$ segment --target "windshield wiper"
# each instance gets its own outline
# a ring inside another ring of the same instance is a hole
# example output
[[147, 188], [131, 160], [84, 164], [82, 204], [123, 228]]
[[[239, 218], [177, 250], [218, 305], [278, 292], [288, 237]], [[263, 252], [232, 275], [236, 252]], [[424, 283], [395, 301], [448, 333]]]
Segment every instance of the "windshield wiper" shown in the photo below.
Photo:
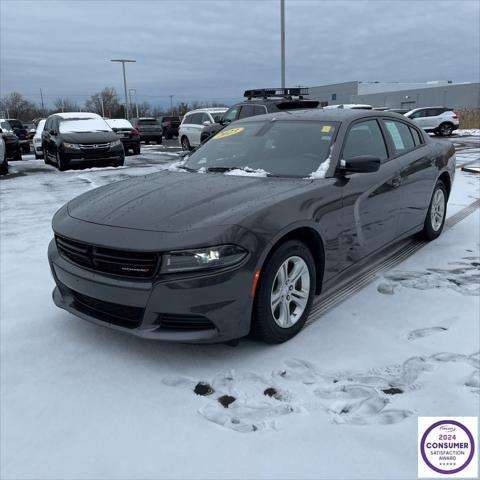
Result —
[[218, 166], [214, 167], [211, 167], [207, 168], [206, 172], [221, 172], [221, 173], [234, 170], [243, 170], [248, 172], [251, 171], [253, 172], [253, 170], [247, 167], [231, 166]]
[[178, 165], [177, 168], [183, 169], [189, 172], [197, 172], [198, 170], [188, 167], [184, 165]]

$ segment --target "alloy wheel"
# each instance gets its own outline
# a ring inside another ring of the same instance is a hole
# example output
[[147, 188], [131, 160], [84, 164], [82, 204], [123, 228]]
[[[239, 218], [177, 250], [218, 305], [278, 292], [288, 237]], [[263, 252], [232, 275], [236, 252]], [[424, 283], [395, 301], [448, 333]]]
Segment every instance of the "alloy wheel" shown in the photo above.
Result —
[[430, 213], [431, 224], [432, 228], [435, 232], [439, 230], [443, 223], [445, 212], [445, 196], [443, 190], [439, 188], [434, 194], [432, 201]]
[[442, 136], [449, 136], [452, 132], [452, 128], [451, 126], [447, 124], [442, 124], [444, 125], [441, 125], [440, 129]]
[[282, 328], [289, 328], [296, 324], [304, 312], [308, 302], [310, 291], [310, 274], [309, 269], [305, 261], [300, 256], [293, 256], [286, 259], [277, 271], [272, 287], [271, 296], [271, 310], [275, 323]]

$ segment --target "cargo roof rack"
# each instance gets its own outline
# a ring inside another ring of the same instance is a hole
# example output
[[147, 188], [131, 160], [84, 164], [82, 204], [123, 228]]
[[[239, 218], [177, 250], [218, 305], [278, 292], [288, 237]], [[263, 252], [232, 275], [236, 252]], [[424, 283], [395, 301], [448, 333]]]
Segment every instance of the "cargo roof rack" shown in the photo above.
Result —
[[270, 88], [258, 89], [246, 90], [244, 93], [244, 97], [247, 97], [249, 100], [255, 98], [261, 98], [266, 99], [272, 97], [291, 99], [295, 96], [301, 99], [306, 95], [309, 95], [309, 88], [305, 87], [295, 87], [293, 88]]

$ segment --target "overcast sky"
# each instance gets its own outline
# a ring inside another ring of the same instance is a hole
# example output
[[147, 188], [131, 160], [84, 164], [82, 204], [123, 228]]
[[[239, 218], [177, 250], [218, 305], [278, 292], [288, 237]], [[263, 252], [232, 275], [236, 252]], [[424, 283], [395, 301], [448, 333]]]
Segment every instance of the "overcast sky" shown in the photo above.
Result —
[[[280, 86], [280, 29], [279, 0], [116, 0], [112, 1], [94, 0], [0, 0], [0, 95], [18, 91], [39, 102], [39, 87], [43, 89], [47, 103], [59, 96], [67, 96], [82, 103], [90, 95], [106, 86], [113, 86], [123, 93], [121, 65], [109, 62], [113, 58], [134, 58], [138, 63], [127, 65], [128, 87], [137, 89], [139, 101], [147, 100], [153, 103], [166, 103], [170, 94], [175, 95], [174, 101], [209, 100], [232, 102], [247, 88]], [[480, 19], [479, 0], [457, 0], [352, 0], [348, 1], [286, 0], [286, 77], [288, 86], [301, 85], [310, 86], [354, 80], [415, 82], [442, 79], [458, 81], [479, 81], [479, 42]]]

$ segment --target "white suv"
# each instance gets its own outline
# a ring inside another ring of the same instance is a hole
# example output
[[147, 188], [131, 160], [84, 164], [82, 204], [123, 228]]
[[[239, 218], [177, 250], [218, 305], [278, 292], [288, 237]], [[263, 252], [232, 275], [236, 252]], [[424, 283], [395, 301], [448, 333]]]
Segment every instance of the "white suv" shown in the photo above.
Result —
[[451, 109], [443, 107], [429, 107], [427, 108], [420, 108], [414, 109], [406, 113], [405, 116], [411, 119], [420, 127], [427, 132], [432, 132], [437, 135], [450, 136], [454, 130], [459, 129], [459, 120], [457, 114]]
[[201, 109], [193, 110], [185, 114], [179, 129], [179, 138], [183, 150], [188, 150], [201, 144], [201, 133], [204, 127], [218, 121], [227, 110], [227, 108], [203, 108]]

